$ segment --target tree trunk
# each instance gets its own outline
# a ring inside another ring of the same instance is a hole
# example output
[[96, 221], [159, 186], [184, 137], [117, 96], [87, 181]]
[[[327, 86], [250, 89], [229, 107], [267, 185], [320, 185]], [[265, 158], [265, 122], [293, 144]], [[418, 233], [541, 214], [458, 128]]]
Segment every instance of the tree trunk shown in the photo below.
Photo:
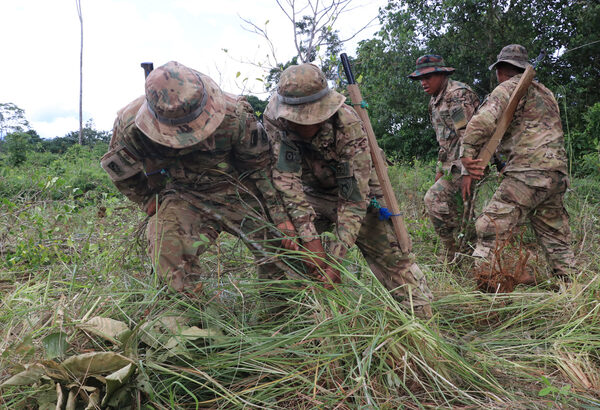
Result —
[[80, 71], [80, 81], [79, 104], [79, 139], [78, 141], [81, 146], [83, 142], [82, 112], [82, 77], [83, 55], [83, 24], [81, 8], [81, 0], [76, 0], [77, 11], [80, 23]]

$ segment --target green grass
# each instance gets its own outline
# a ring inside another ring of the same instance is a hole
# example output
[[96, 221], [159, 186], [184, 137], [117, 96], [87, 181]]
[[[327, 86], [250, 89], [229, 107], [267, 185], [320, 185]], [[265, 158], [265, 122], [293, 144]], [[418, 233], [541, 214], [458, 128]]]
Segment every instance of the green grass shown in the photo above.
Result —
[[[215, 274], [206, 282], [206, 295], [194, 299], [173, 294], [156, 282], [143, 248], [137, 242], [143, 215], [114, 190], [91, 155], [86, 159], [49, 159], [44, 167], [1, 168], [0, 229], [0, 384], [36, 362], [47, 372], [81, 353], [114, 352], [132, 360], [137, 372], [121, 388], [124, 397], [143, 408], [383, 408], [537, 408], [560, 407], [597, 408], [600, 404], [600, 272], [599, 251], [600, 180], [592, 178], [574, 180], [567, 201], [579, 271], [575, 286], [564, 292], [553, 292], [546, 281], [533, 288], [519, 288], [511, 294], [481, 294], [468, 274], [469, 260], [455, 267], [437, 262], [436, 254], [440, 246], [425, 213], [422, 198], [434, 175], [431, 165], [395, 166], [390, 172], [414, 242], [414, 251], [435, 295], [433, 321], [423, 322], [404, 312], [374, 278], [357, 252], [350, 252], [352, 262], [343, 274], [344, 284], [331, 291], [300, 280], [258, 283], [250, 254], [236, 238], [223, 234], [214, 249], [202, 256], [202, 265]], [[43, 403], [56, 403], [55, 375], [31, 385], [1, 387], [0, 408], [46, 408]], [[110, 338], [82, 325], [96, 317], [116, 319], [130, 330]], [[70, 373], [61, 391], [66, 397], [69, 390], [83, 394], [82, 385], [103, 389], [104, 381]], [[495, 182], [490, 181], [480, 198], [489, 197]], [[540, 279], [548, 278], [542, 258], [539, 271]], [[127, 408], [115, 397], [112, 408]]]

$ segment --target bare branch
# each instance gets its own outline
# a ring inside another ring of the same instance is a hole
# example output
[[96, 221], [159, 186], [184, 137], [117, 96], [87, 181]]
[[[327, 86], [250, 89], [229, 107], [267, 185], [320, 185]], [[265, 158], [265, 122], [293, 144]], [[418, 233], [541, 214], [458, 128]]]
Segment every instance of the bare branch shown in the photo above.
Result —
[[251, 30], [243, 26], [241, 27], [245, 30], [261, 36], [265, 39], [269, 47], [272, 56], [275, 61], [275, 65], [279, 64], [278, 63], [275, 50], [275, 47], [272, 41], [267, 32], [266, 23], [264, 30], [251, 21], [242, 17], [238, 15], [242, 21], [249, 25], [253, 29]]

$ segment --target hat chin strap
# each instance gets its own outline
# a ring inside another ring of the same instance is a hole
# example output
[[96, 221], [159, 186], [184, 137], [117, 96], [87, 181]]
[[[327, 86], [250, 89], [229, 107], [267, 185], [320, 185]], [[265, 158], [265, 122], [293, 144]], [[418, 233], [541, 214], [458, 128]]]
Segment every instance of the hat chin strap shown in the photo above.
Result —
[[195, 73], [203, 88], [203, 95], [201, 103], [198, 107], [187, 114], [180, 117], [173, 118], [164, 116], [156, 112], [148, 100], [147, 105], [148, 109], [153, 116], [161, 123], [166, 125], [175, 126], [191, 122], [200, 116], [204, 109], [207, 102], [208, 96], [204, 83], [199, 75]]
[[322, 98], [327, 95], [331, 90], [326, 86], [325, 88], [312, 95], [297, 97], [289, 97], [281, 95], [278, 89], [277, 96], [279, 102], [290, 105], [296, 105], [308, 103], [316, 101]]

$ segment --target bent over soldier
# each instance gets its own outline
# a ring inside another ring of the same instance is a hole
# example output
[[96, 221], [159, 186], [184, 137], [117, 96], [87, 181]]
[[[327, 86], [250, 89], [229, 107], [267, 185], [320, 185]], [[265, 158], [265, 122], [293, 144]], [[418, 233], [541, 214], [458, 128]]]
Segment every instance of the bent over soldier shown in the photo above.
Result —
[[433, 225], [443, 244], [446, 257], [451, 259], [458, 250], [455, 237], [456, 230], [460, 227], [460, 217], [458, 211], [458, 204], [460, 197], [462, 166], [459, 155], [460, 146], [468, 123], [479, 105], [479, 99], [477, 95], [468, 85], [458, 81], [451, 80], [449, 77], [456, 69], [446, 66], [441, 56], [432, 54], [419, 57], [416, 62], [416, 70], [407, 77], [420, 81], [425, 92], [431, 96], [428, 107], [431, 122], [439, 145], [438, 160], [436, 168], [435, 182], [426, 193], [424, 200], [428, 213]]
[[[358, 246], [376, 276], [395, 297], [422, 317], [430, 317], [432, 296], [422, 272], [414, 262], [414, 255], [401, 252], [390, 221], [381, 221], [374, 206], [369, 207], [371, 197], [382, 202], [382, 193], [371, 160], [366, 133], [356, 112], [344, 103], [345, 97], [328, 87], [325, 76], [317, 66], [310, 64], [290, 66], [281, 75], [277, 91], [272, 97], [264, 113], [265, 125], [276, 159], [273, 171], [273, 184], [279, 190], [292, 224], [279, 227], [291, 234], [297, 234], [305, 248], [323, 256], [323, 268], [331, 282], [340, 282], [339, 272], [324, 260], [339, 261], [354, 244]], [[322, 243], [319, 233], [332, 225], [334, 238]]]
[[[524, 220], [529, 220], [536, 236], [549, 258], [554, 275], [568, 281], [568, 274], [574, 262], [574, 256], [570, 246], [570, 235], [569, 218], [563, 204], [563, 197], [569, 184], [567, 169], [567, 159], [558, 105], [551, 91], [534, 80], [518, 104], [513, 118], [497, 149], [507, 160], [503, 172], [504, 178], [492, 198], [476, 221], [477, 245], [473, 255], [490, 260], [497, 240], [506, 240], [515, 227]], [[461, 159], [469, 174], [463, 178], [463, 196], [469, 195], [472, 179], [479, 179], [483, 174], [484, 164], [475, 158], [483, 146], [492, 136], [499, 120], [528, 63], [527, 51], [522, 45], [513, 44], [503, 48], [490, 70], [495, 69], [499, 84], [488, 97], [467, 127], [461, 151]], [[529, 283], [534, 279], [523, 277], [520, 282]]]
[[[223, 92], [210, 77], [176, 62], [172, 61], [150, 72], [146, 80], [145, 93], [119, 111], [115, 123], [109, 151], [102, 159], [102, 165], [118, 189], [151, 217], [147, 226], [148, 251], [155, 268], [171, 287], [178, 291], [187, 291], [196, 287], [203, 274], [197, 257], [224, 231], [259, 243], [270, 235], [263, 225], [266, 218], [262, 203], [267, 203], [269, 215], [276, 224], [288, 219], [268, 176], [270, 159], [268, 140], [263, 128], [257, 125], [251, 107], [245, 99]], [[270, 277], [278, 270], [272, 265], [259, 265], [259, 276]], [[263, 256], [256, 248], [250, 247], [256, 256]]]

